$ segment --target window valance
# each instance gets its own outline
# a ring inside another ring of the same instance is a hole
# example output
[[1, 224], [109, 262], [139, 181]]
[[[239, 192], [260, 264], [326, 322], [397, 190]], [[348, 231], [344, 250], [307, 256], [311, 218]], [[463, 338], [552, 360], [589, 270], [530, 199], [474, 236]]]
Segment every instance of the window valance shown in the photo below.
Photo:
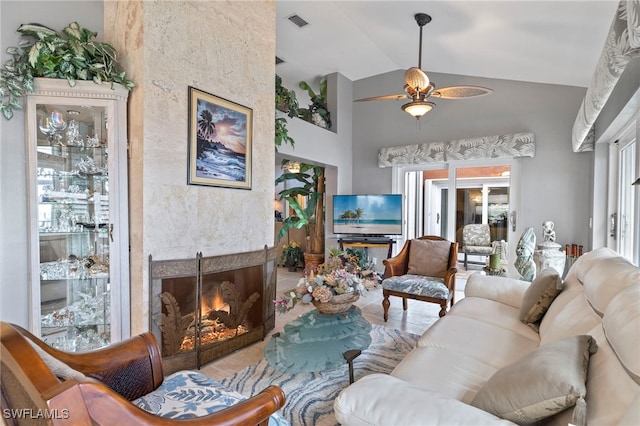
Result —
[[381, 148], [378, 155], [378, 164], [381, 168], [401, 165], [424, 164], [443, 162], [454, 160], [472, 160], [498, 158], [535, 157], [535, 138], [532, 132], [491, 136], [426, 143], [406, 146]]
[[640, 55], [640, 0], [621, 0], [619, 5], [589, 87], [583, 100], [574, 123], [572, 134], [572, 146], [574, 152], [594, 150], [595, 135], [593, 125], [615, 87], [625, 68], [631, 59]]

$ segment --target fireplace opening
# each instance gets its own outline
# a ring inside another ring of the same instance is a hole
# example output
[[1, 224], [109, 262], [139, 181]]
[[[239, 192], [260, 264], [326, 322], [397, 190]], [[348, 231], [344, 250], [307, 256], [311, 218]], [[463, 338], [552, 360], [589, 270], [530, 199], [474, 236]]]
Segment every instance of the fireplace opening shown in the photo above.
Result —
[[[199, 252], [194, 263], [192, 259], [165, 261], [149, 261], [152, 273], [151, 298], [151, 328], [161, 344], [163, 361], [167, 374], [186, 368], [199, 368], [203, 364], [263, 338], [275, 325], [275, 313], [271, 302], [275, 295], [275, 250], [264, 251], [203, 258]], [[194, 275], [189, 274], [191, 267], [195, 267]]]

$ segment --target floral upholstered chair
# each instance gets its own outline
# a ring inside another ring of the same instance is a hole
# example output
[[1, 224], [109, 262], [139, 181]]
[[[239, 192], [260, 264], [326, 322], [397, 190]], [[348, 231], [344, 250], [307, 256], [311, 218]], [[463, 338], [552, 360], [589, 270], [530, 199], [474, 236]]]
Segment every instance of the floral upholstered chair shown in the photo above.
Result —
[[463, 227], [462, 240], [463, 244], [461, 249], [464, 253], [464, 266], [466, 271], [468, 268], [468, 255], [471, 254], [489, 256], [492, 251], [492, 247], [490, 235], [490, 228], [488, 224], [468, 224]]
[[389, 296], [403, 297], [403, 309], [407, 311], [407, 299], [411, 299], [439, 304], [441, 308], [439, 312], [440, 317], [444, 316], [449, 305], [454, 303], [455, 287], [455, 279], [457, 259], [458, 243], [449, 241], [439, 236], [424, 236], [406, 242], [403, 248], [395, 257], [384, 260], [385, 272], [382, 283], [383, 291], [384, 322], [388, 320], [388, 312], [390, 305]]

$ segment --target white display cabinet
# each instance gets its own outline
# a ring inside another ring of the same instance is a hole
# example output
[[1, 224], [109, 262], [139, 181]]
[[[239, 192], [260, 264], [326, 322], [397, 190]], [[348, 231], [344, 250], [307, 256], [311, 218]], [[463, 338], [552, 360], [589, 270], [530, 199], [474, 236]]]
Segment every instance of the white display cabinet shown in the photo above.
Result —
[[99, 84], [79, 80], [73, 88], [66, 80], [38, 78], [35, 82], [35, 90], [26, 95], [26, 120], [30, 255], [30, 329], [50, 345], [66, 351], [87, 351], [130, 336], [128, 203], [126, 118], [128, 92], [122, 85], [107, 83]]

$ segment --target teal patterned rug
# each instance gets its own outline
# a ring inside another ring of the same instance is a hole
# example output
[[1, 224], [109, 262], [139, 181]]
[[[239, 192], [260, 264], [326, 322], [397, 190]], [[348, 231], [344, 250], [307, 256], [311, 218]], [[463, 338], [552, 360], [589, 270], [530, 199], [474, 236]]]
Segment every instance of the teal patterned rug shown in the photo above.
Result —
[[[336, 369], [322, 372], [301, 373], [292, 375], [275, 370], [264, 359], [221, 381], [222, 383], [246, 396], [254, 395], [269, 385], [279, 385], [283, 390], [287, 399], [281, 413], [293, 426], [332, 426], [336, 425], [333, 409], [333, 402], [341, 390], [349, 385], [349, 375], [347, 363]], [[370, 345], [354, 362], [354, 372], [355, 380], [372, 373], [390, 373], [415, 345], [419, 336], [405, 332], [391, 329], [373, 324], [371, 332], [372, 341]]]

